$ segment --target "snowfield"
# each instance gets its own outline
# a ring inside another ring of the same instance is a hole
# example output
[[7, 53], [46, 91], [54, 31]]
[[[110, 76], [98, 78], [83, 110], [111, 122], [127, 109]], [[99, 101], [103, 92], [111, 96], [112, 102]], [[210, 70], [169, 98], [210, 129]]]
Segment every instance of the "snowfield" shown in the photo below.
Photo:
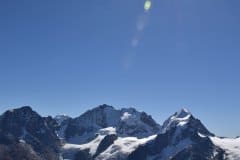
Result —
[[214, 137], [210, 137], [210, 138], [215, 145], [223, 149], [226, 153], [225, 152], [225, 157], [230, 160], [240, 160], [240, 138], [230, 139], [232, 138], [224, 138]]
[[139, 146], [144, 144], [157, 137], [155, 136], [157, 135], [153, 135], [146, 138], [139, 139], [135, 137], [129, 137], [121, 138], [121, 137], [116, 140], [113, 145], [112, 145], [105, 151], [99, 155], [96, 159], [98, 160], [109, 159], [113, 159], [117, 157], [119, 159], [123, 159], [125, 158]]
[[[115, 157], [124, 158], [125, 158], [140, 145], [142, 145], [155, 138], [156, 138], [156, 135], [155, 135], [145, 138], [139, 139], [136, 137], [120, 137], [116, 140], [114, 142], [111, 146], [107, 147], [109, 148], [103, 152], [97, 157], [96, 158], [97, 160], [110, 159]], [[104, 138], [107, 135], [115, 133], [115, 128], [111, 127], [107, 128], [106, 128], [99, 131], [99, 135], [93, 140], [90, 142], [86, 144], [79, 145], [75, 144], [71, 144], [67, 143], [63, 146], [63, 154], [67, 155], [67, 157], [71, 158], [76, 152], [80, 150], [89, 149], [92, 156], [95, 154], [100, 143]]]
[[99, 131], [99, 135], [93, 140], [88, 143], [80, 145], [67, 143], [63, 146], [63, 151], [66, 152], [72, 152], [74, 153], [80, 150], [89, 149], [90, 149], [90, 154], [93, 155], [96, 153], [97, 148], [100, 143], [104, 138], [107, 135], [112, 134], [116, 134], [116, 129], [112, 127], [107, 127], [109, 128], [100, 129]]

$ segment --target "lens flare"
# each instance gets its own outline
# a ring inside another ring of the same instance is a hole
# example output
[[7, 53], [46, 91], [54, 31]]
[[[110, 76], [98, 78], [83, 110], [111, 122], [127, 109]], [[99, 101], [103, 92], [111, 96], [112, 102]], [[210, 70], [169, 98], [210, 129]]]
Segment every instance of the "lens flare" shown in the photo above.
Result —
[[149, 0], [147, 0], [144, 5], [144, 9], [146, 12], [150, 10], [151, 6], [151, 1]]

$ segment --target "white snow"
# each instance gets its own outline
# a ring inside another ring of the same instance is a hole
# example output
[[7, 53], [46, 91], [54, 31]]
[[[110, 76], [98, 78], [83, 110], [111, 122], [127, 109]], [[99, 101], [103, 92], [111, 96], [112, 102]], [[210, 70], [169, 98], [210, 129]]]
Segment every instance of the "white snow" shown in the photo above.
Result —
[[166, 121], [165, 121], [163, 125], [162, 132], [164, 133], [171, 128], [175, 126], [179, 126], [182, 127], [186, 125], [188, 123], [191, 116], [191, 114], [188, 110], [184, 109], [182, 109], [178, 112], [177, 112], [173, 115]]
[[132, 114], [128, 112], [124, 112], [120, 118], [122, 122], [123, 122], [128, 126], [134, 126], [139, 124], [140, 126], [141, 122], [139, 116], [139, 114], [138, 113], [134, 113]]
[[90, 154], [93, 156], [96, 152], [97, 148], [100, 143], [104, 138], [106, 135], [115, 134], [116, 134], [116, 128], [112, 127], [107, 127], [109, 128], [100, 129], [98, 133], [98, 136], [93, 140], [88, 143], [79, 145], [78, 144], [74, 144], [66, 143], [63, 147], [63, 152], [65, 153], [69, 153], [74, 154], [76, 151], [81, 150], [89, 149], [90, 150]]
[[37, 132], [36, 130], [37, 133], [44, 134], [45, 132], [46, 131], [42, 128], [40, 128]]
[[105, 135], [116, 134], [116, 128], [112, 127], [109, 127], [101, 129], [99, 131], [100, 136], [101, 135]]
[[[112, 145], [108, 147], [108, 149], [103, 152], [97, 157], [96, 156], [96, 160], [105, 160], [118, 157], [119, 158], [125, 158], [140, 145], [142, 145], [146, 143], [151, 140], [152, 140], [157, 136], [155, 135], [145, 138], [139, 139], [135, 137], [119, 137]], [[98, 146], [105, 136], [106, 135], [98, 135], [94, 140], [86, 144], [79, 145], [73, 144], [65, 144], [63, 147], [63, 154], [67, 155], [69, 156], [65, 158], [71, 158], [77, 151], [82, 150], [88, 149], [90, 150], [90, 154], [93, 155], [95, 154]], [[114, 131], [114, 129], [112, 128], [108, 128], [108, 131]]]
[[206, 136], [198, 132], [198, 134], [200, 137], [205, 138]]
[[188, 123], [185, 121], [180, 121], [178, 124], [178, 126], [183, 126]]
[[231, 160], [239, 160], [240, 158], [240, 139], [238, 138], [234, 139], [228, 138], [210, 137], [209, 137], [215, 145], [221, 148], [226, 151], [226, 156], [225, 154], [226, 158], [227, 158]]
[[21, 143], [26, 143], [25, 140], [21, 139], [18, 141]]
[[127, 113], [129, 112], [124, 112], [121, 118], [122, 121], [125, 121], [129, 119], [132, 115], [132, 114]]
[[[88, 142], [93, 138], [91, 137], [95, 137], [95, 135], [103, 135], [116, 134], [116, 128], [112, 127], [109, 127], [101, 129], [96, 133], [94, 132], [85, 132], [83, 135], [79, 136], [77, 135], [72, 137], [68, 139], [68, 143], [75, 144], [86, 144], [83, 142], [87, 141]], [[62, 135], [62, 133], [60, 132], [57, 133], [60, 135]]]
[[106, 150], [97, 157], [96, 160], [104, 160], [117, 158], [119, 159], [123, 159], [127, 157], [127, 155], [128, 155], [132, 152], [140, 145], [142, 145], [146, 143], [151, 140], [152, 140], [157, 136], [155, 135], [145, 138], [139, 139], [135, 137], [128, 137], [122, 138], [124, 137], [119, 137], [115, 142], [114, 140], [114, 144], [113, 144]]
[[98, 136], [92, 141], [88, 143], [80, 145], [74, 144], [68, 144], [68, 143], [63, 146], [63, 152], [69, 152], [69, 151], [74, 153], [74, 151], [82, 150], [86, 149], [90, 149], [90, 154], [93, 155], [96, 153], [97, 148], [99, 144], [103, 139], [105, 136], [100, 135]]

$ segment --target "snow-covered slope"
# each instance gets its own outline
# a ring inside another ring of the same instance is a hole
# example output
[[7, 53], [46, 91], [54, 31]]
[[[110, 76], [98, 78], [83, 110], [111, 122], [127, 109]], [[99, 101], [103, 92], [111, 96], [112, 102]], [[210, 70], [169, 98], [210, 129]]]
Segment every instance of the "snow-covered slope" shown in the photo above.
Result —
[[[74, 153], [80, 150], [84, 150], [89, 149], [89, 152], [91, 156], [94, 156], [95, 152], [96, 154], [97, 148], [102, 140], [103, 140], [105, 136], [109, 135], [116, 134], [116, 129], [112, 127], [107, 127], [109, 128], [100, 129], [98, 133], [97, 134], [96, 138], [91, 141], [88, 143], [80, 145], [67, 143], [63, 145], [63, 153], [65, 154], [72, 154], [74, 151]], [[70, 155], [66, 155], [68, 156]]]
[[155, 135], [153, 135], [148, 137], [140, 139], [139, 139], [135, 137], [120, 137], [116, 140], [113, 142], [115, 143], [108, 147], [108, 149], [103, 152], [98, 156], [97, 155], [96, 160], [100, 160], [117, 159], [121, 160], [127, 159], [128, 155], [132, 153], [135, 150], [141, 145], [143, 145], [152, 140], [157, 136]]
[[68, 143], [64, 144], [63, 149], [63, 158], [66, 159], [73, 159], [75, 154], [76, 154], [80, 151], [87, 151], [89, 155], [89, 156], [93, 157], [97, 160], [101, 160], [116, 159], [120, 160], [121, 159], [127, 159], [127, 156], [132, 152], [139, 146], [144, 144], [152, 140], [157, 136], [155, 135], [140, 139], [136, 137], [116, 137], [112, 143], [103, 150], [103, 152], [96, 154], [99, 149], [100, 145], [106, 137], [112, 135], [116, 135], [116, 129], [112, 127], [107, 127], [109, 128], [100, 129], [95, 139], [94, 139], [88, 143], [79, 145], [75, 144], [70, 144]]
[[225, 151], [225, 154], [224, 154], [227, 159], [232, 160], [240, 160], [240, 138], [230, 139], [232, 138], [226, 138], [214, 137], [210, 137], [210, 138], [215, 145], [221, 148]]

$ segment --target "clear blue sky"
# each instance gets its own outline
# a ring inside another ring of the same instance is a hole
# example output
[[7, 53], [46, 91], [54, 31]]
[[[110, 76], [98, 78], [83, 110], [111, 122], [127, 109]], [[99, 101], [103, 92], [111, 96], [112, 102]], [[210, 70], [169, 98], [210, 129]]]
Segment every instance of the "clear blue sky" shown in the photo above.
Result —
[[43, 115], [55, 115], [61, 113], [65, 113], [75, 117], [90, 108], [105, 103], [120, 107], [134, 106], [141, 111], [145, 111], [150, 114], [160, 123], [170, 115], [182, 107], [186, 107], [212, 131], [221, 136], [233, 136], [240, 135], [240, 28], [240, 0], [152, 0], [152, 6], [148, 13], [144, 12], [144, 0], [59, 0], [17, 0], [7, 1], [1, 0], [0, 5], [0, 111], [25, 105], [30, 105], [37, 111]]

